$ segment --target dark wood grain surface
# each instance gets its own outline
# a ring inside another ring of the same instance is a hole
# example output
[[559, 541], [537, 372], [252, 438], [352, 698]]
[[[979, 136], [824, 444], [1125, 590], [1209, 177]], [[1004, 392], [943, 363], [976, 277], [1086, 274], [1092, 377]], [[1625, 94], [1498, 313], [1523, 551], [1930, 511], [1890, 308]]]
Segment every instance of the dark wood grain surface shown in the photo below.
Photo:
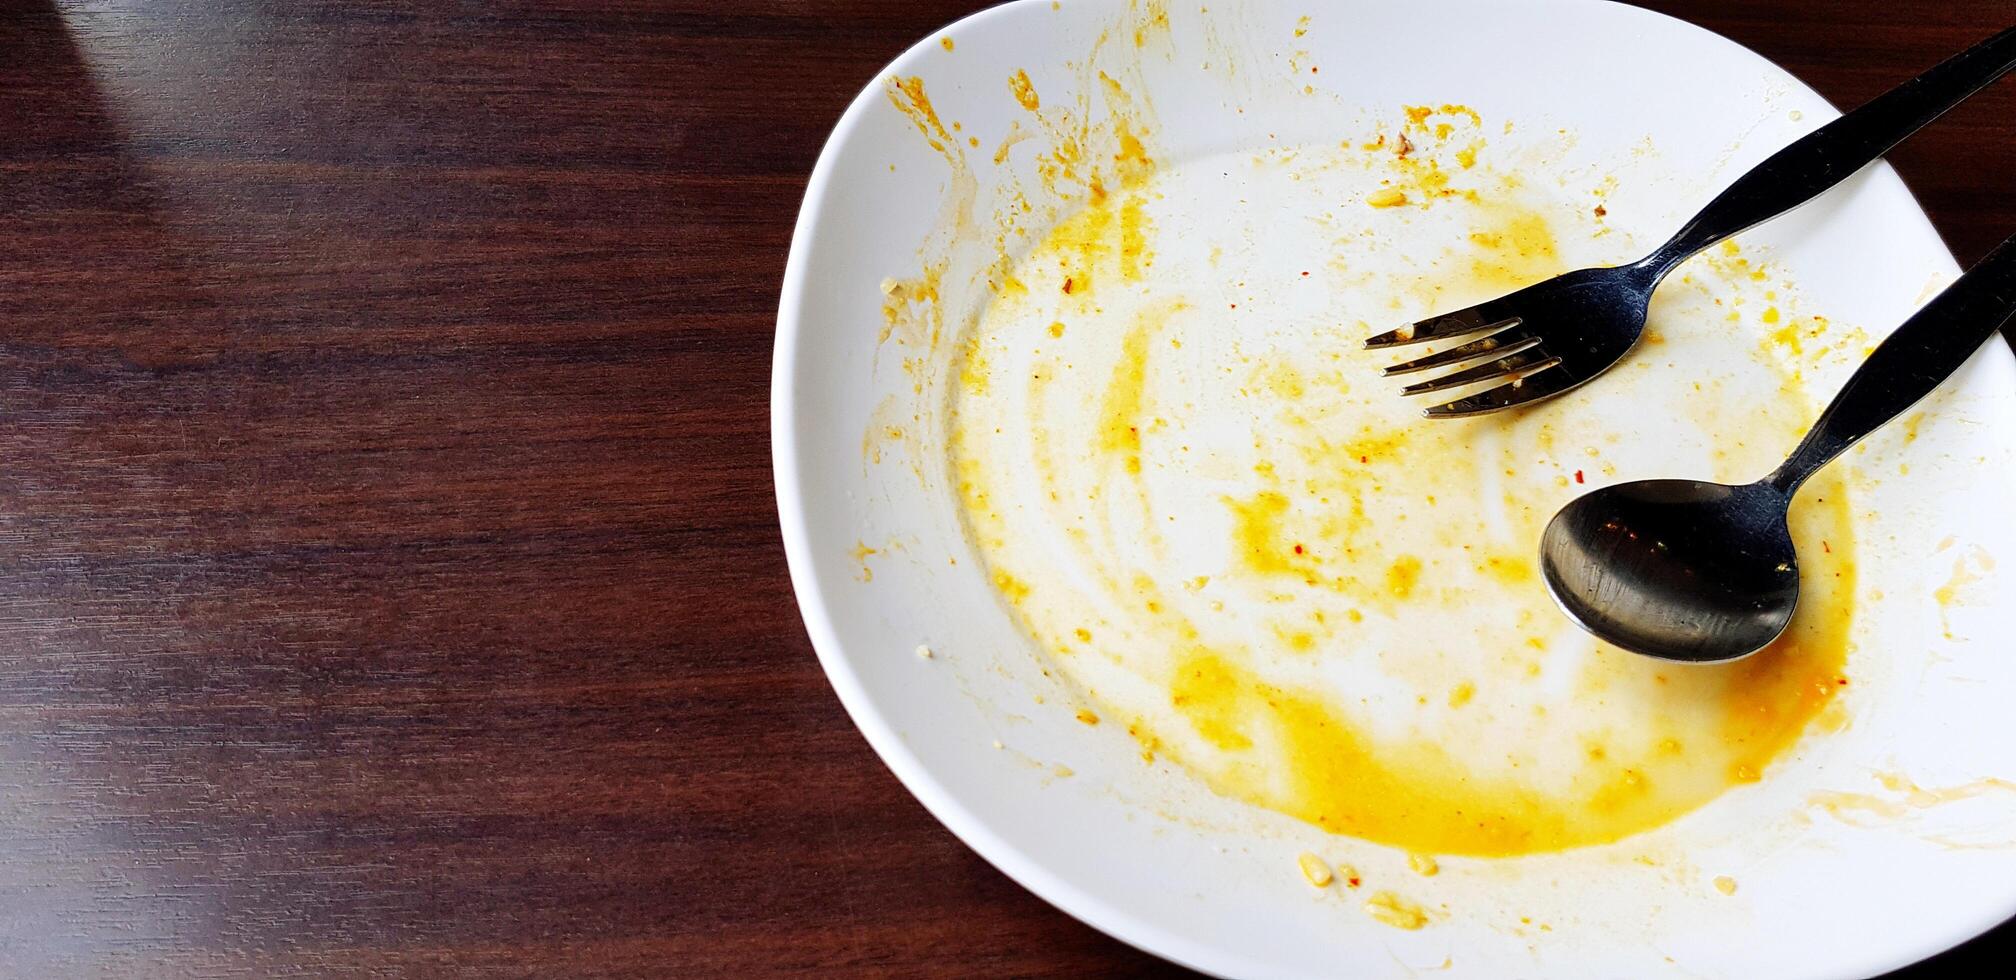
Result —
[[[1137, 974], [1167, 969], [1052, 910], [977, 860], [903, 792], [850, 726], [817, 668], [789, 592], [771, 498], [765, 402], [776, 292], [804, 179], [841, 108], [886, 60], [972, 3], [832, 0], [313, 3], [249, 0], [0, 1], [0, 976], [566, 976], [778, 973]], [[1777, 59], [1838, 103], [1854, 104], [2016, 17], [2009, 0], [1910, 5], [1872, 0], [1658, 3]], [[2016, 228], [2016, 83], [2006, 83], [1930, 129], [1893, 158], [1964, 263]], [[1982, 941], [1992, 955], [2016, 951], [2007, 933]]]

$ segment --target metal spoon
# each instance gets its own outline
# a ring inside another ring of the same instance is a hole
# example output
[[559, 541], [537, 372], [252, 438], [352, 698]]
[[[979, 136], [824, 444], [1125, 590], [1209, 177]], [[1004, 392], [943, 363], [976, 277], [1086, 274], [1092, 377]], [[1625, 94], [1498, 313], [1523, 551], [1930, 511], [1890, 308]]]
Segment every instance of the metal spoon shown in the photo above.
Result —
[[1822, 466], [1937, 388], [2016, 312], [2016, 238], [2010, 238], [1904, 323], [1867, 358], [1782, 466], [1757, 483], [1737, 486], [1690, 480], [1643, 480], [1600, 489], [1572, 501], [1549, 522], [1541, 542], [1541, 567], [1548, 587], [1561, 607], [1582, 627], [1616, 646], [1648, 656], [1685, 662], [1721, 662], [1746, 656], [1768, 645], [1786, 629], [1797, 605], [1800, 575], [1786, 517], [1796, 489]]

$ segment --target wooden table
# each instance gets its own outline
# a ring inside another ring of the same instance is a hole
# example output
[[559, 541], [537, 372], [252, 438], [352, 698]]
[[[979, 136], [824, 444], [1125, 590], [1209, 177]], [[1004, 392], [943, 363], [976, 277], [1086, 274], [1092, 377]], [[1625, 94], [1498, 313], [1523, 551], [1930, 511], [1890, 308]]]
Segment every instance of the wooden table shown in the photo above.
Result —
[[[290, 3], [273, 0], [0, 0], [0, 976], [633, 975], [810, 971], [921, 974], [1141, 973], [1165, 968], [1049, 908], [977, 860], [900, 789], [844, 717], [815, 664], [786, 580], [771, 494], [765, 401], [777, 284], [803, 183], [831, 123], [884, 62], [973, 3], [847, 0]], [[1702, 1], [1666, 6], [1781, 61], [1839, 103], [1854, 104], [2012, 19], [2009, 0], [1968, 0], [1910, 10], [1892, 0]], [[2006, 84], [1940, 123], [1894, 157], [1964, 263], [2016, 228], [2016, 84]]]

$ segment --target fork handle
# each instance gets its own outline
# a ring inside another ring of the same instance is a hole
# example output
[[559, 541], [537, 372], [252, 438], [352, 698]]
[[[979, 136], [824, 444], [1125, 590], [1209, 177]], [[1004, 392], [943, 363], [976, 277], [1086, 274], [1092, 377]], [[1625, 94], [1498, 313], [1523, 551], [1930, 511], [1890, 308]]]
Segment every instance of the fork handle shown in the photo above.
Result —
[[1850, 378], [1783, 465], [1763, 481], [1789, 495], [1816, 470], [1935, 390], [2016, 313], [2016, 237], [2011, 237], [1901, 325], [1875, 349]]
[[1805, 136], [1760, 163], [1724, 190], [1665, 244], [1638, 264], [1657, 280], [1688, 257], [1717, 242], [1789, 210], [1821, 194], [1881, 156], [1908, 136], [2016, 67], [2016, 27], [2011, 27], [1969, 48]]

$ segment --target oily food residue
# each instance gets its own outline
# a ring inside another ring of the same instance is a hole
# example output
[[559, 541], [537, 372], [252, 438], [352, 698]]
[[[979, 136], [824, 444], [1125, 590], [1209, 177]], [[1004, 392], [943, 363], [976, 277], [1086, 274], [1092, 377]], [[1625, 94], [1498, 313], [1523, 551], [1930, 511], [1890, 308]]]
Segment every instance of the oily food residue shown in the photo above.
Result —
[[[1593, 643], [1565, 622], [1545, 596], [1531, 559], [1542, 522], [1577, 492], [1614, 480], [1679, 472], [1750, 478], [1793, 442], [1811, 409], [1800, 368], [1823, 346], [1852, 343], [1740, 250], [1693, 263], [1656, 309], [1646, 342], [1670, 358], [1695, 348], [1714, 369], [1690, 376], [1622, 367], [1604, 384], [1516, 416], [1427, 425], [1376, 376], [1384, 359], [1361, 352], [1358, 339], [1411, 317], [1476, 302], [1577, 266], [1617, 260], [1601, 186], [1565, 195], [1520, 178], [1550, 167], [1495, 143], [1513, 127], [1456, 104], [1403, 106], [1347, 140], [1172, 162], [1156, 149], [1157, 118], [1137, 79], [1094, 55], [1052, 90], [1019, 69], [998, 90], [1020, 112], [992, 150], [935, 109], [920, 79], [892, 78], [889, 97], [947, 163], [940, 219], [917, 275], [885, 282], [884, 339], [913, 380], [910, 403], [878, 413], [863, 456], [930, 422], [941, 376], [951, 398], [944, 441], [964, 520], [996, 589], [1031, 636], [1104, 718], [1141, 741], [1143, 759], [1174, 758], [1219, 792], [1347, 834], [1425, 854], [1513, 855], [1609, 841], [1663, 824], [1764, 773], [1807, 728], [1841, 725], [1855, 545], [1844, 487], [1825, 472], [1804, 492], [1793, 518], [1807, 577], [1800, 615], [1779, 645], [1737, 665], [1673, 669]], [[1416, 929], [1432, 915], [1388, 892], [1366, 905], [1381, 922]], [[993, 187], [989, 217], [975, 204], [973, 148]], [[985, 302], [964, 305], [948, 297], [976, 287]], [[1134, 44], [1158, 44], [1152, 22]], [[947, 309], [985, 310], [951, 323]]]
[[[990, 150], [958, 119], [940, 113], [922, 76], [893, 75], [885, 81], [887, 101], [910, 123], [943, 164], [937, 217], [919, 248], [916, 268], [883, 279], [876, 370], [891, 356], [900, 364], [909, 390], [885, 397], [862, 441], [864, 466], [882, 461], [884, 447], [899, 446], [911, 472], [927, 487], [934, 465], [920, 460], [922, 446], [943, 444], [943, 388], [953, 379], [970, 385], [986, 373], [970, 347], [985, 298], [1026, 292], [1018, 259], [1044, 231], [1088, 201], [1096, 205], [1074, 219], [1085, 259], [1102, 249], [1106, 226], [1119, 229], [1124, 272], [1137, 272], [1145, 259], [1143, 213], [1137, 190], [1156, 164], [1145, 148], [1157, 126], [1152, 105], [1133, 94], [1140, 89], [1138, 63], [1114, 61], [1107, 72], [1097, 54], [1117, 35], [1107, 32], [1072, 73], [1071, 97], [1045, 100], [1027, 70], [1018, 69], [1006, 76], [1004, 89], [1020, 111]], [[1167, 37], [1168, 19], [1159, 3], [1148, 3], [1130, 31], [1136, 48], [1151, 48]], [[952, 336], [970, 344], [950, 377], [940, 347]], [[982, 197], [975, 167], [992, 163], [987, 196]], [[1069, 288], [1090, 288], [1089, 265], [1081, 264], [1081, 278]], [[891, 163], [892, 180], [914, 180]]]
[[[1397, 319], [1400, 311], [1473, 300], [1567, 270], [1568, 238], [1593, 232], [1563, 221], [1541, 196], [1488, 164], [1481, 119], [1461, 106], [1407, 108], [1383, 132], [1339, 146], [1307, 146], [1183, 166], [1111, 166], [1010, 272], [1027, 290], [999, 294], [965, 348], [951, 431], [954, 472], [968, 521], [1004, 595], [1033, 637], [1150, 751], [1178, 759], [1221, 792], [1294, 815], [1326, 829], [1427, 853], [1509, 855], [1609, 841], [1667, 822], [1734, 785], [1755, 780], [1842, 691], [1853, 565], [1846, 496], [1836, 481], [1817, 486], [1796, 516], [1803, 544], [1825, 540], [1795, 628], [1771, 651], [1727, 668], [1676, 670], [1593, 644], [1567, 626], [1545, 597], [1530, 557], [1543, 520], [1593, 474], [1658, 455], [1629, 425], [1643, 413], [1604, 407], [1602, 392], [1515, 417], [1423, 426], [1377, 375], [1345, 324]], [[1447, 242], [1430, 266], [1399, 276], [1376, 257], [1384, 238], [1405, 233]], [[1761, 359], [1731, 383], [1790, 384], [1784, 370]], [[1718, 448], [1702, 450], [1702, 469], [1740, 464]], [[1798, 404], [1763, 422], [1796, 434]], [[1365, 206], [1386, 190], [1404, 194], [1406, 207]], [[1679, 327], [1663, 326], [1664, 344], [1688, 342]]]

